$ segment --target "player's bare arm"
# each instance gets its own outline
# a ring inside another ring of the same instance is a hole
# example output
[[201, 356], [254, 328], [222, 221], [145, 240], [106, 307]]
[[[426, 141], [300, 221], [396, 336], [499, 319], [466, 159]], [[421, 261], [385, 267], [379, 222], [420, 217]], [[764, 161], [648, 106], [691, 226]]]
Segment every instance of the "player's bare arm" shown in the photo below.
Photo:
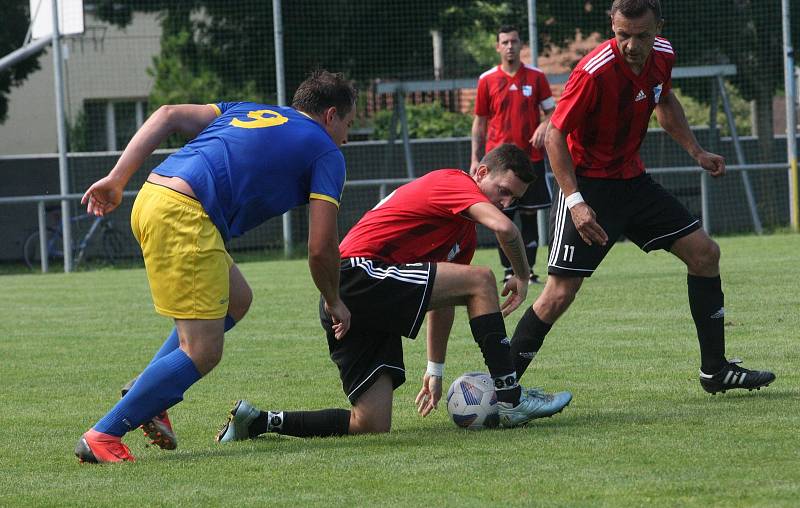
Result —
[[535, 148], [540, 149], [544, 148], [546, 132], [549, 125], [550, 119], [555, 109], [556, 108], [551, 108], [544, 111], [544, 115], [541, 122], [535, 130], [533, 135], [529, 141]]
[[482, 202], [471, 206], [466, 212], [470, 218], [486, 227], [495, 234], [499, 244], [510, 261], [514, 275], [506, 283], [502, 292], [502, 296], [510, 295], [501, 305], [501, 311], [505, 317], [517, 309], [527, 296], [528, 282], [530, 275], [530, 269], [525, 251], [524, 241], [519, 230], [513, 222], [496, 207], [489, 203]]
[[471, 133], [471, 159], [470, 174], [474, 174], [474, 173], [485, 153], [486, 134], [487, 126], [487, 117], [483, 116], [475, 115], [473, 122]]
[[310, 210], [308, 244], [308, 262], [311, 275], [315, 284], [320, 291], [325, 304], [326, 311], [331, 315], [336, 339], [341, 340], [347, 332], [350, 326], [350, 312], [341, 299], [339, 293], [340, 259], [338, 243], [338, 231], [337, 222], [338, 208], [334, 203], [320, 199], [311, 199], [309, 205]]
[[702, 168], [706, 170], [714, 177], [724, 176], [726, 170], [724, 157], [704, 150], [699, 144], [690, 128], [681, 104], [674, 94], [668, 92], [667, 96], [662, 96], [655, 110], [658, 122], [672, 138], [692, 156]]
[[216, 111], [211, 105], [164, 105], [149, 117], [133, 137], [108, 175], [94, 183], [86, 192], [80, 202], [87, 205], [87, 213], [102, 216], [114, 210], [122, 202], [122, 193], [126, 184], [148, 156], [164, 141], [172, 134], [179, 133], [193, 138], [198, 134], [216, 118]]
[[428, 311], [426, 316], [427, 328], [427, 356], [429, 367], [423, 377], [422, 387], [415, 400], [419, 414], [424, 417], [431, 413], [437, 406], [442, 394], [442, 377], [435, 372], [436, 366], [445, 364], [447, 344], [454, 319], [455, 309], [452, 305]]
[[[545, 144], [553, 173], [563, 195], [568, 198], [579, 191], [575, 170], [568, 148], [565, 135], [551, 123], [547, 131]], [[570, 207], [572, 219], [583, 241], [590, 245], [594, 244], [605, 245], [608, 240], [607, 234], [597, 222], [594, 210], [586, 202], [580, 202]]]

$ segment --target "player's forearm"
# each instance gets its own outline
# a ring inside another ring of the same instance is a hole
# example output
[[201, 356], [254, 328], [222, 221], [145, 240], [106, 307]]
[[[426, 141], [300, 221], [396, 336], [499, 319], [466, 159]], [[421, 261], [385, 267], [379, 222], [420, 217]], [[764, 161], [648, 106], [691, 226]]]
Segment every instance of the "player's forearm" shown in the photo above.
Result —
[[659, 123], [670, 136], [685, 150], [695, 159], [703, 150], [690, 128], [683, 109], [678, 99], [671, 93], [662, 97], [661, 101], [656, 108], [656, 116]]
[[427, 359], [432, 362], [441, 363], [445, 362], [447, 346], [448, 340], [454, 319], [455, 309], [451, 306], [432, 310], [427, 313]]
[[109, 175], [116, 180], [122, 182], [123, 187], [143, 163], [147, 157], [151, 155], [156, 148], [172, 134], [176, 131], [174, 116], [174, 107], [162, 106], [146, 120], [142, 126], [131, 139]]
[[311, 199], [309, 205], [308, 260], [309, 268], [315, 284], [320, 291], [324, 300], [329, 306], [339, 301], [340, 254], [338, 244], [338, 230], [337, 223], [338, 209], [337, 205], [329, 201], [320, 199]]
[[575, 169], [566, 141], [566, 136], [559, 130], [550, 123], [545, 140], [545, 145], [553, 174], [564, 196], [568, 196], [578, 191]]
[[326, 303], [331, 304], [339, 300], [340, 259], [337, 245], [333, 244], [328, 246], [328, 248], [322, 248], [312, 252], [310, 248], [308, 260], [309, 268], [314, 283], [319, 290]]
[[131, 139], [117, 163], [111, 171], [109, 176], [125, 184], [157, 147], [167, 139], [171, 134], [179, 133], [191, 138], [197, 136], [216, 116], [216, 111], [208, 105], [203, 105], [183, 104], [185, 105], [165, 105], [158, 108], [144, 123]]
[[526, 256], [524, 240], [518, 228], [511, 223], [511, 229], [507, 230], [495, 231], [499, 246], [504, 252], [510, 263], [515, 275], [521, 279], [526, 280], [530, 278], [530, 267]]

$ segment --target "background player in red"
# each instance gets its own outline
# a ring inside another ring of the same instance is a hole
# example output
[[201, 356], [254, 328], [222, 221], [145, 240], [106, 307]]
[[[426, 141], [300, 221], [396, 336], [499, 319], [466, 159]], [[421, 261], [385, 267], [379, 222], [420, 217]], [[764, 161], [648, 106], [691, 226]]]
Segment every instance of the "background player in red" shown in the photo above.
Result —
[[[498, 30], [496, 48], [502, 63], [484, 73], [479, 78], [472, 130], [471, 161], [471, 172], [476, 169], [483, 155], [502, 143], [513, 143], [527, 153], [532, 161], [537, 180], [531, 184], [523, 197], [503, 211], [513, 221], [515, 213], [519, 210], [522, 234], [531, 271], [530, 282], [538, 282], [538, 278], [533, 272], [539, 240], [537, 218], [537, 210], [551, 205], [551, 195], [545, 178], [544, 153], [545, 132], [555, 105], [547, 79], [541, 69], [521, 63], [520, 54], [522, 45], [517, 27], [505, 25]], [[504, 282], [514, 273], [511, 264], [501, 248], [498, 248], [501, 262], [505, 269]], [[545, 115], [540, 123], [540, 109]]]
[[[436, 170], [394, 191], [369, 212], [349, 231], [339, 247], [342, 256], [340, 294], [351, 312], [351, 328], [341, 341], [334, 336], [330, 315], [321, 308], [321, 320], [326, 332], [331, 357], [339, 369], [343, 388], [353, 406], [351, 410], [329, 409], [318, 411], [260, 411], [244, 400], [237, 403], [216, 439], [221, 442], [248, 439], [270, 431], [300, 437], [389, 432], [391, 424], [393, 391], [406, 381], [401, 336], [415, 338], [427, 312], [428, 369], [416, 402], [423, 417], [435, 408], [441, 396], [445, 353], [456, 305], [467, 306], [472, 333], [481, 350], [497, 390], [501, 426], [510, 427], [559, 412], [572, 400], [568, 391], [551, 395], [535, 390], [524, 391], [517, 384], [503, 318], [523, 302], [527, 293], [528, 268], [520, 232], [500, 210], [522, 195], [534, 178], [527, 155], [512, 144], [504, 144], [487, 154], [472, 176], [456, 169]], [[476, 222], [494, 231], [517, 273], [506, 283], [502, 295], [510, 295], [500, 306], [494, 276], [488, 268], [469, 265], [476, 246]]]
[[611, 23], [614, 37], [595, 48], [573, 70], [546, 134], [547, 151], [560, 190], [551, 214], [552, 245], [548, 262], [549, 277], [542, 293], [518, 323], [512, 344], [517, 373], [520, 377], [538, 351], [552, 324], [567, 310], [586, 277], [590, 276], [621, 234], [647, 252], [657, 249], [669, 251], [686, 264], [689, 304], [697, 331], [701, 355], [700, 383], [710, 394], [733, 388], [757, 389], [774, 381], [774, 373], [747, 370], [725, 359], [724, 306], [719, 269], [720, 248], [700, 227], [700, 222], [674, 197], [647, 175], [638, 153], [653, 109], [661, 126], [710, 174], [716, 178], [725, 174], [724, 158], [704, 150], [691, 132], [679, 101], [671, 92], [671, 73], [675, 55], [669, 41], [659, 36], [663, 23], [659, 0], [615, 0], [611, 8]]

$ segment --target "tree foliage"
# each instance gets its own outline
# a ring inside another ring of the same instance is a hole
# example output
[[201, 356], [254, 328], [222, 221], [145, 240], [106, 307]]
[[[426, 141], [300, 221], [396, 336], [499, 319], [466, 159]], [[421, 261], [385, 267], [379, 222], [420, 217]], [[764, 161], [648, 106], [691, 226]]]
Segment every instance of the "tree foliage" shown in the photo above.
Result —
[[[4, 56], [21, 47], [23, 43], [30, 22], [28, 11], [29, 0], [1, 0], [0, 5], [3, 18], [0, 33], [0, 57]], [[14, 66], [0, 72], [0, 124], [7, 119], [8, 111], [8, 96], [12, 88], [21, 85], [30, 74], [39, 68], [38, 59], [42, 52], [36, 54], [18, 62]]]
[[[430, 0], [410, 3], [366, 0], [306, 0], [302, 2], [282, 2], [285, 60], [286, 89], [292, 91], [312, 68], [319, 67], [340, 71], [363, 84], [378, 79], [429, 79], [433, 76], [430, 30], [441, 30], [445, 44], [445, 77], [473, 77], [497, 60], [494, 51], [495, 29], [507, 22], [519, 26], [523, 40], [527, 39], [527, 3], [519, 1], [491, 2], [487, 0]], [[123, 26], [130, 22], [133, 11], [161, 12], [165, 47], [153, 67], [156, 80], [153, 104], [184, 97], [241, 94], [236, 98], [276, 99], [272, 7], [272, 2], [249, 2], [245, 8], [236, 8], [228, 0], [99, 0], [95, 11], [101, 18]], [[783, 87], [780, 2], [751, 0], [662, 1], [665, 21], [664, 35], [671, 41], [681, 66], [735, 64], [739, 73], [729, 79], [744, 99], [757, 101], [758, 133], [772, 133], [772, 96]], [[563, 47], [573, 41], [577, 33], [611, 36], [608, 10], [612, 0], [538, 0], [537, 21], [540, 49]], [[708, 81], [696, 79], [677, 83], [685, 94], [707, 105], [711, 88]], [[795, 15], [791, 21], [796, 47], [800, 38], [800, 1], [792, 0]]]
[[[405, 107], [407, 115], [409, 137], [413, 139], [424, 138], [456, 137], [469, 136], [472, 124], [472, 117], [469, 115], [447, 111], [440, 102], [435, 102], [416, 105], [407, 104]], [[375, 115], [374, 124], [375, 130], [373, 135], [374, 139], [388, 139], [393, 111], [384, 110], [379, 112]]]
[[[369, 0], [315, 0], [300, 2], [282, 2], [286, 88], [293, 91], [310, 70], [320, 67], [343, 72], [350, 78], [363, 83], [376, 79], [418, 79], [432, 77], [431, 37], [429, 31], [441, 26], [441, 15], [449, 6], [469, 3], [462, 1], [432, 0], [415, 4], [413, 9], [408, 9], [404, 2], [376, 2]], [[193, 74], [199, 76], [206, 70], [217, 75], [224, 92], [238, 89], [241, 83], [250, 81], [259, 96], [272, 100], [276, 98], [272, 2], [249, 2], [245, 8], [234, 8], [229, 1], [101, 0], [96, 4], [96, 13], [100, 18], [121, 26], [129, 24], [134, 12], [161, 12], [165, 40], [185, 32], [192, 35], [180, 41], [179, 48], [172, 47], [173, 58], [177, 58]], [[163, 79], [166, 87], [170, 81], [170, 70], [163, 66], [156, 69], [156, 81]]]

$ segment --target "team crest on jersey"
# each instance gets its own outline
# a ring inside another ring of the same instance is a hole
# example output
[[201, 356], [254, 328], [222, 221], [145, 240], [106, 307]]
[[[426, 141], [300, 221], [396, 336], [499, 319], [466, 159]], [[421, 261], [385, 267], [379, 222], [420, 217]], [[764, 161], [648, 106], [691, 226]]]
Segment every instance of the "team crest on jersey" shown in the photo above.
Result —
[[654, 103], [658, 104], [659, 102], [660, 96], [662, 92], [663, 87], [663, 83], [659, 83], [658, 85], [653, 88], [654, 99]]
[[522, 90], [524, 96], [526, 97], [530, 97], [532, 94], [532, 86], [530, 85], [523, 85]]
[[447, 259], [448, 262], [453, 260], [459, 253], [461, 249], [460, 250], [460, 246], [457, 242], [452, 248], [448, 254]]

